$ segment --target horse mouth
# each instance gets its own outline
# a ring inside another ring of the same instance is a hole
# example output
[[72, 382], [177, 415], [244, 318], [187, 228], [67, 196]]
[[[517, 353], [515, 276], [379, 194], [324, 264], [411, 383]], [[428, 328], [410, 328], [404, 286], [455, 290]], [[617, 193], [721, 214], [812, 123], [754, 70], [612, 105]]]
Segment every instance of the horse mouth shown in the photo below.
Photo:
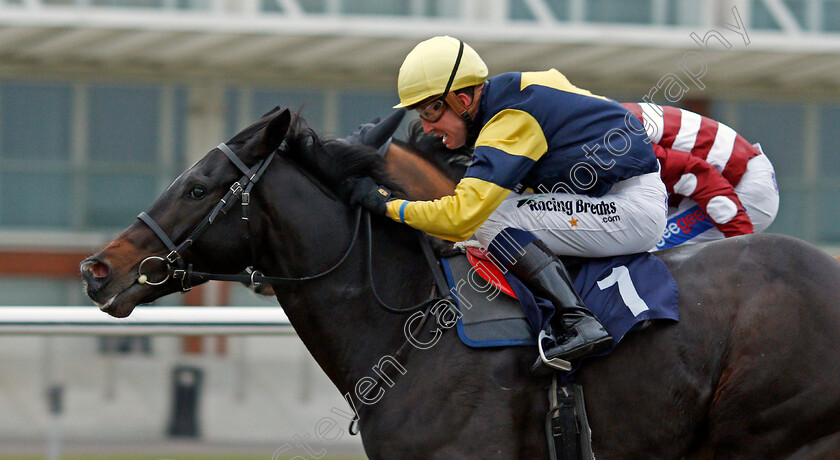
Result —
[[121, 318], [128, 317], [133, 310], [132, 306], [127, 307], [122, 306], [118, 303], [115, 304], [116, 299], [121, 294], [117, 294], [109, 298], [104, 304], [96, 302], [100, 310], [114, 317]]
[[94, 301], [101, 311], [117, 318], [123, 318], [129, 316], [132, 312], [135, 306], [151, 300], [150, 297], [149, 288], [143, 286], [135, 281], [127, 287], [114, 294], [109, 297], [101, 291], [97, 292], [88, 291], [88, 296]]

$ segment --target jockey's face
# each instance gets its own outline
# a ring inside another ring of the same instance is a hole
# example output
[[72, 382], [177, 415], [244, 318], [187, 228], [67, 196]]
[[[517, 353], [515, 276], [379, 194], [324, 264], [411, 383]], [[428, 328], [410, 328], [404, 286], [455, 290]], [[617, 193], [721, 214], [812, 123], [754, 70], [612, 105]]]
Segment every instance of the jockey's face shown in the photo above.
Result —
[[[443, 142], [446, 147], [453, 150], [462, 147], [466, 143], [467, 133], [467, 126], [465, 121], [453, 110], [448, 106], [437, 121], [431, 122], [421, 117], [422, 124], [425, 132], [442, 137]], [[463, 105], [467, 108], [472, 101], [470, 96], [466, 94], [456, 94]]]

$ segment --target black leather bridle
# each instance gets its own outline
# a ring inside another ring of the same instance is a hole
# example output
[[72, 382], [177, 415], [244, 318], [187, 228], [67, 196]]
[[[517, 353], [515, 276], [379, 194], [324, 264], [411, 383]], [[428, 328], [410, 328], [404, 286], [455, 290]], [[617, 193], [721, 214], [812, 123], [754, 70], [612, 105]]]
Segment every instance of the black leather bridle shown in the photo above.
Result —
[[[181, 280], [181, 290], [185, 292], [191, 290], [192, 270], [191, 265], [187, 265], [181, 253], [190, 247], [213, 224], [220, 214], [226, 215], [238, 201], [242, 204], [242, 219], [249, 223], [250, 192], [276, 155], [276, 150], [250, 169], [246, 166], [224, 142], [216, 147], [244, 174], [241, 178], [233, 183], [227, 192], [195, 229], [179, 244], [175, 245], [163, 229], [158, 225], [154, 219], [145, 212], [141, 212], [137, 217], [149, 227], [165, 245], [170, 252], [164, 257], [158, 256], [149, 256], [141, 262], [138, 268], [138, 283], [155, 286], [163, 284], [171, 278]], [[167, 264], [167, 276], [160, 281], [150, 281], [147, 275], [143, 275], [143, 268], [146, 263], [152, 261], [157, 261]]]
[[[378, 295], [373, 281], [372, 262], [372, 231], [369, 213], [363, 211], [362, 207], [356, 208], [354, 230], [350, 243], [338, 261], [320, 273], [301, 277], [276, 277], [266, 276], [256, 270], [251, 270], [249, 274], [217, 274], [193, 271], [192, 264], [187, 264], [181, 254], [193, 244], [213, 224], [220, 214], [226, 215], [239, 200], [242, 205], [242, 219], [249, 223], [248, 210], [250, 203], [250, 192], [275, 157], [277, 149], [250, 169], [246, 166], [224, 142], [216, 146], [244, 175], [233, 183], [225, 195], [202, 222], [179, 244], [175, 245], [172, 240], [153, 218], [143, 211], [137, 217], [148, 226], [166, 246], [169, 252], [166, 256], [148, 256], [138, 266], [138, 283], [154, 286], [163, 284], [171, 278], [180, 280], [182, 292], [190, 291], [194, 281], [207, 281], [211, 280], [245, 282], [250, 284], [300, 282], [315, 280], [329, 275], [345, 262], [356, 243], [361, 227], [362, 217], [364, 213], [368, 245], [366, 257], [371, 289], [376, 300], [383, 309], [392, 313], [407, 313], [430, 307], [439, 301], [451, 298], [445, 290], [447, 285], [427, 240], [419, 231], [420, 243], [427, 261], [432, 269], [440, 297], [432, 297], [414, 306], [402, 309], [389, 306]], [[144, 265], [152, 260], [167, 264], [167, 275], [161, 280], [151, 282], [143, 272]], [[252, 262], [256, 251], [252, 248]]]

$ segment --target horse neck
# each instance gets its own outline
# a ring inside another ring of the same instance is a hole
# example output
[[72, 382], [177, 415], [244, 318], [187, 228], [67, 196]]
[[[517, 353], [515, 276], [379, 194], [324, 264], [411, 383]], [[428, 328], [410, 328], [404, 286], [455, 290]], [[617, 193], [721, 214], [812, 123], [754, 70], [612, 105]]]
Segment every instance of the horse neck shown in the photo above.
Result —
[[[366, 234], [364, 217], [357, 238], [347, 258], [335, 271], [320, 279], [303, 282], [294, 282], [275, 286], [276, 295], [301, 339], [319, 364], [342, 393], [352, 392], [354, 384], [363, 376], [370, 375], [372, 369], [384, 356], [392, 356], [404, 343], [403, 324], [408, 317], [385, 312], [378, 304], [370, 287], [371, 279], [367, 266], [369, 243], [372, 250], [373, 281], [379, 296], [392, 307], [403, 308], [419, 303], [429, 295], [432, 275], [423, 260], [416, 238], [410, 229], [378, 217], [371, 217], [372, 235]], [[356, 214], [343, 203], [330, 199], [313, 186], [311, 191], [298, 196], [306, 197], [307, 204], [297, 207], [268, 210], [267, 217], [260, 225], [258, 244], [264, 257], [258, 266], [266, 275], [290, 277], [308, 276], [321, 272], [335, 264], [350, 246]], [[260, 193], [267, 197], [283, 196], [279, 188], [284, 181], [269, 177], [264, 182], [269, 186]], [[260, 206], [278, 206], [269, 199]]]
[[434, 200], [454, 193], [456, 183], [432, 163], [408, 150], [393, 143], [389, 147], [386, 157], [386, 169], [389, 175], [402, 185], [410, 198], [416, 200]]

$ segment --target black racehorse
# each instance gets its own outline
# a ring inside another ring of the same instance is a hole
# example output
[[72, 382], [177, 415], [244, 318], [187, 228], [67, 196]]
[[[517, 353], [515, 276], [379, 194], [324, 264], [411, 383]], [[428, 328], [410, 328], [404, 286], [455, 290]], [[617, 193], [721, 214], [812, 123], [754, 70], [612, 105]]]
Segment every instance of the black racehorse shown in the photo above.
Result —
[[[366, 233], [364, 219], [337, 196], [338, 184], [347, 177], [369, 175], [399, 191], [400, 186], [384, 174], [383, 158], [363, 148], [320, 140], [287, 110], [276, 110], [214, 150], [180, 176], [151, 206], [144, 221], [137, 221], [80, 266], [89, 296], [109, 315], [127, 317], [135, 306], [181, 289], [183, 269], [234, 274], [251, 264], [269, 276], [311, 279], [274, 284], [277, 297], [305, 345], [341, 393], [349, 395], [360, 417], [361, 434], [367, 455], [373, 459], [535, 459], [548, 457], [544, 429], [547, 379], [529, 374], [535, 351], [527, 348], [471, 349], [462, 344], [455, 333], [439, 327], [432, 346], [405, 348], [408, 314], [395, 314], [380, 307], [373, 290], [391, 307], [407, 308], [428, 298], [434, 281], [413, 230], [385, 219], [372, 217], [371, 236]], [[597, 459], [702, 458], [839, 458], [840, 454], [840, 264], [820, 250], [792, 237], [758, 234], [660, 252], [680, 286], [681, 322], [656, 324], [628, 335], [611, 355], [591, 360], [576, 375], [584, 389]], [[238, 188], [265, 158], [272, 158], [249, 193], [248, 206], [240, 206]]]

